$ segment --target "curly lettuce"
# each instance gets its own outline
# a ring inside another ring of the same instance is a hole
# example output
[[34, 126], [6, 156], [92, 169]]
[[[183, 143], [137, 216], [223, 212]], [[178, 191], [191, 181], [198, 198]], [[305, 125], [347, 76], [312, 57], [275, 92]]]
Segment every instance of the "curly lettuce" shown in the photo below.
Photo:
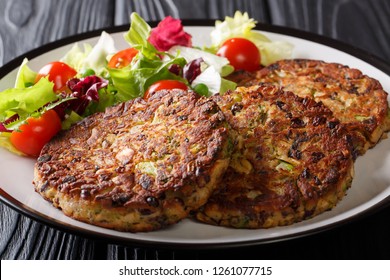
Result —
[[53, 92], [53, 83], [48, 81], [46, 78], [41, 78], [37, 83], [32, 86], [25, 88], [11, 88], [0, 92], [0, 122], [4, 122], [14, 114], [18, 114], [19, 119], [24, 119], [28, 117], [33, 113], [37, 111], [44, 106], [49, 103], [58, 100], [58, 96]]

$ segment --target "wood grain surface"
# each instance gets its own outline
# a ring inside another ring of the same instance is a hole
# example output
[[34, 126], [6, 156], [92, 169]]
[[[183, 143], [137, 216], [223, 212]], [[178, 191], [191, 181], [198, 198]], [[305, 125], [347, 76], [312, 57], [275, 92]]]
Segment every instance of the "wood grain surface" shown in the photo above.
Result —
[[[227, 15], [232, 16], [235, 10], [248, 11], [251, 16], [260, 22], [275, 24], [308, 31], [337, 39], [367, 51], [385, 60], [390, 63], [390, 1], [385, 0], [221, 0], [53, 0], [0, 0], [0, 67], [14, 58], [41, 45], [72, 35], [92, 30], [110, 27], [129, 23], [129, 14], [134, 10], [147, 20], [159, 20], [168, 15], [185, 19], [220, 19]], [[110, 244], [102, 240], [93, 240], [51, 228], [34, 221], [18, 213], [0, 202], [0, 259], [214, 259], [368, 259], [390, 259], [390, 226], [390, 214], [389, 207], [350, 224], [307, 237], [270, 244], [245, 248], [204, 251], [170, 249], [138, 248], [130, 244], [127, 246]]]

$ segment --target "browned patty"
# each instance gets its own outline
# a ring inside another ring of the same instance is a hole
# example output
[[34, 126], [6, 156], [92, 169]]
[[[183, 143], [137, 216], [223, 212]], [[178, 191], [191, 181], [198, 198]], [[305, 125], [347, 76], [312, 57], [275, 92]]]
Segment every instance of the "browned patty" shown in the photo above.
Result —
[[226, 122], [223, 114], [213, 100], [199, 97], [193, 92], [174, 90], [158, 92], [147, 101], [138, 99], [109, 108], [105, 112], [92, 115], [56, 137], [44, 147], [36, 164], [34, 182], [36, 191], [55, 206], [72, 218], [103, 227], [132, 232], [156, 230], [179, 221], [188, 216], [189, 212], [197, 209], [205, 203], [218, 184], [229, 163], [231, 146]]
[[230, 165], [219, 187], [208, 201], [195, 215], [198, 220], [211, 224], [239, 228], [266, 228], [291, 224], [312, 217], [332, 208], [343, 197], [351, 184], [353, 173], [353, 161], [350, 137], [344, 127], [328, 108], [310, 98], [302, 98], [290, 92], [285, 92], [274, 86], [263, 85], [247, 88], [241, 87], [234, 91], [213, 98], [221, 108], [232, 128], [231, 133], [236, 142]]
[[387, 94], [377, 80], [365, 75], [359, 70], [335, 63], [328, 63], [316, 60], [298, 59], [292, 60], [282, 60], [262, 69], [256, 73], [246, 74], [236, 74], [235, 79], [241, 79], [240, 84], [251, 85], [265, 82], [275, 84], [281, 86], [284, 90], [293, 92], [302, 97], [310, 97], [317, 101], [322, 103], [332, 110], [336, 118], [346, 125], [353, 137], [354, 147], [356, 155], [360, 154], [364, 154], [367, 149], [373, 147], [384, 135], [390, 128], [390, 116], [388, 107]]

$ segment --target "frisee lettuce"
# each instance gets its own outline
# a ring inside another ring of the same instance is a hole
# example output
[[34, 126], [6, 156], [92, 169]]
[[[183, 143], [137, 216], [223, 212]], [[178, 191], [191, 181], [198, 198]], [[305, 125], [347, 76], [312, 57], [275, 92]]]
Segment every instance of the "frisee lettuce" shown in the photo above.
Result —
[[[253, 19], [249, 17], [248, 13], [242, 13], [236, 10], [234, 17], [230, 17], [226, 16], [224, 21], [217, 20], [215, 23], [215, 28], [210, 34], [211, 38], [212, 46], [217, 47], [223, 44], [227, 39], [235, 37], [248, 37], [252, 31], [252, 29], [256, 27], [257, 22]], [[267, 37], [263, 35], [261, 39], [264, 41], [270, 41]]]

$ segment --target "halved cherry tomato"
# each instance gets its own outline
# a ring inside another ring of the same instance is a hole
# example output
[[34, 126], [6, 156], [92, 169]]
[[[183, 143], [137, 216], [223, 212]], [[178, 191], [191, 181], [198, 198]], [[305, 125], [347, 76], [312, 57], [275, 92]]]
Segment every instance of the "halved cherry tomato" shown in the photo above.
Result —
[[260, 52], [254, 43], [244, 38], [232, 38], [225, 41], [222, 45], [217, 52], [217, 55], [227, 58], [232, 66], [237, 70], [255, 71], [259, 69], [261, 61], [261, 56]]
[[54, 84], [53, 91], [58, 92], [64, 90], [66, 86], [66, 82], [77, 74], [77, 71], [68, 65], [62, 62], [56, 61], [47, 64], [40, 69], [36, 77], [35, 82], [36, 83], [43, 77], [49, 76], [48, 77], [49, 81], [53, 82]]
[[147, 99], [157, 91], [161, 90], [178, 89], [187, 90], [188, 88], [186, 84], [180, 81], [176, 80], [162, 80], [154, 83], [147, 89], [144, 95], [144, 99]]
[[26, 124], [22, 124], [19, 129], [12, 132], [10, 138], [11, 143], [13, 144], [15, 148], [29, 156], [35, 157], [39, 156], [41, 150], [46, 143], [57, 133], [61, 130], [61, 121], [57, 113], [53, 110], [49, 110], [37, 118], [31, 117], [27, 119]]
[[134, 57], [138, 54], [138, 50], [137, 50], [133, 48], [129, 48], [120, 51], [113, 56], [112, 57], [109, 62], [108, 65], [110, 68], [122, 68], [130, 64]]

